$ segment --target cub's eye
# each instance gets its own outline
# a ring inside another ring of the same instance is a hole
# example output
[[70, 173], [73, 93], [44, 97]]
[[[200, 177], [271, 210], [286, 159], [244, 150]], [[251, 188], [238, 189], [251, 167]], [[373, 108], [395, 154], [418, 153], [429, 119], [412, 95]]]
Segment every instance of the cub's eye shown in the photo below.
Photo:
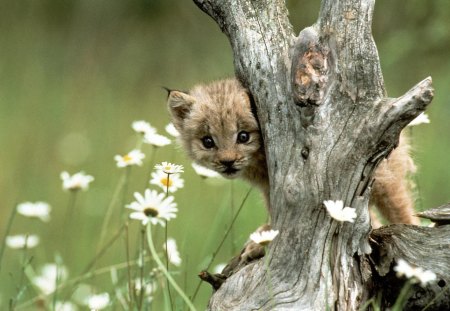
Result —
[[245, 143], [249, 141], [250, 135], [249, 133], [245, 131], [242, 131], [238, 133], [237, 140], [238, 143]]
[[210, 149], [214, 147], [215, 145], [213, 138], [210, 136], [206, 136], [201, 139], [204, 147], [208, 149]]

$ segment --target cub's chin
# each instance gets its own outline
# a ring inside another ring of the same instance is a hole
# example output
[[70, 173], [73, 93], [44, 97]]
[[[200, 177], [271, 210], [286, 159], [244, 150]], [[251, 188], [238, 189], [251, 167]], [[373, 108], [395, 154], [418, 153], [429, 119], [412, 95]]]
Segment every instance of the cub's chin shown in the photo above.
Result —
[[222, 176], [228, 179], [233, 179], [241, 176], [241, 170], [233, 168], [229, 168], [219, 173], [222, 175]]

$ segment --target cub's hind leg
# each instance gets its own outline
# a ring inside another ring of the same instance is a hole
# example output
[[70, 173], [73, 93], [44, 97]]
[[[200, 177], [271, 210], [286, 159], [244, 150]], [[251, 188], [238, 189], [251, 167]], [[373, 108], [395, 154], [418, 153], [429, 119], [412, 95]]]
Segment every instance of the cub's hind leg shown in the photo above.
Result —
[[382, 161], [375, 172], [375, 180], [373, 186], [371, 197], [371, 204], [376, 206], [384, 218], [391, 223], [419, 224], [418, 219], [414, 216], [414, 204], [411, 181], [408, 179], [408, 175], [415, 172], [416, 168], [409, 154], [410, 147], [404, 134], [401, 134], [400, 139], [399, 146], [391, 152], [388, 158]]

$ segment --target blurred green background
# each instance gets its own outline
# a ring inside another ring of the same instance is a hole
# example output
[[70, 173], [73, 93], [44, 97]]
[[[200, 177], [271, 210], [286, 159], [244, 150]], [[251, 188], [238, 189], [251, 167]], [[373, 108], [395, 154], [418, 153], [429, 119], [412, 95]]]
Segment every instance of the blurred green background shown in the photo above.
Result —
[[[117, 168], [112, 156], [126, 153], [136, 144], [136, 138], [130, 127], [132, 121], [143, 119], [148, 121], [164, 135], [164, 127], [169, 121], [165, 105], [166, 94], [162, 86], [187, 89], [196, 83], [233, 76], [232, 54], [227, 39], [214, 22], [190, 1], [160, 0], [28, 0], [14, 1], [0, 0], [0, 161], [0, 235], [4, 234], [9, 214], [16, 204], [25, 201], [48, 201], [52, 207], [52, 221], [46, 224], [16, 216], [11, 233], [38, 233], [44, 241], [39, 247], [31, 251], [35, 268], [54, 259], [55, 253], [60, 252], [71, 276], [76, 276], [94, 256], [99, 232], [106, 208], [123, 171]], [[412, 128], [414, 156], [419, 167], [417, 208], [430, 208], [450, 201], [450, 167], [448, 163], [450, 148], [450, 91], [450, 0], [420, 0], [398, 1], [379, 0], [376, 5], [373, 28], [389, 97], [399, 96], [425, 77], [432, 75], [435, 89], [435, 98], [428, 112], [432, 123]], [[182, 151], [169, 146], [157, 150], [155, 161], [169, 160], [186, 165], [185, 187], [174, 194], [179, 208], [178, 218], [169, 223], [169, 235], [176, 237], [184, 262], [177, 279], [191, 294], [206, 257], [214, 251], [231, 219], [231, 205], [236, 210], [249, 186], [238, 181], [207, 182], [195, 175]], [[217, 258], [216, 263], [225, 261], [242, 245], [250, 232], [265, 220], [263, 204], [257, 191], [253, 191], [240, 216], [234, 231]], [[64, 170], [74, 173], [82, 170], [96, 177], [89, 191], [79, 195], [72, 221], [69, 241], [62, 236], [63, 221], [70, 194], [62, 191], [59, 173]], [[20, 268], [20, 252], [7, 249], [4, 255], [0, 277], [0, 309], [4, 309], [10, 297], [15, 297]], [[320, 1], [287, 1], [292, 22], [297, 32], [313, 23], [317, 17]], [[125, 201], [131, 203], [133, 191], [142, 191], [151, 163], [147, 163], [143, 168], [133, 168]], [[119, 239], [97, 266], [101, 267], [124, 261], [124, 241]], [[111, 290], [111, 281], [107, 276], [90, 281], [106, 292]], [[203, 286], [196, 304], [202, 309], [212, 291], [207, 286]], [[22, 302], [36, 295], [31, 289], [23, 295]], [[134, 238], [139, 224], [132, 222], [130, 235]], [[119, 226], [118, 220], [108, 233], [112, 235]], [[68, 251], [61, 250], [68, 243], [72, 245]], [[149, 155], [151, 147], [143, 150]]]

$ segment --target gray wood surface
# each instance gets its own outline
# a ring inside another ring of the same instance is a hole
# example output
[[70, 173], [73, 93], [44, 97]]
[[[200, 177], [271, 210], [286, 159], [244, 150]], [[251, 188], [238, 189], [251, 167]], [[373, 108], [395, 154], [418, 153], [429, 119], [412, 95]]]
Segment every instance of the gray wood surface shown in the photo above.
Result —
[[[374, 0], [323, 0], [317, 23], [303, 30], [297, 37], [293, 32], [284, 1], [278, 0], [193, 0], [197, 5], [214, 19], [229, 39], [233, 50], [236, 75], [251, 92], [254, 98], [265, 143], [270, 180], [271, 224], [281, 232], [271, 245], [266, 257], [245, 267], [227, 279], [211, 298], [208, 310], [356, 310], [374, 294], [370, 286], [373, 273], [367, 256], [372, 249], [369, 243], [370, 222], [368, 210], [368, 200], [373, 171], [397, 144], [401, 130], [431, 103], [433, 92], [430, 78], [425, 79], [399, 98], [387, 98], [376, 47], [371, 34], [371, 26]], [[358, 215], [355, 223], [340, 223], [331, 219], [323, 205], [323, 200], [343, 200], [345, 205], [356, 208]]]

